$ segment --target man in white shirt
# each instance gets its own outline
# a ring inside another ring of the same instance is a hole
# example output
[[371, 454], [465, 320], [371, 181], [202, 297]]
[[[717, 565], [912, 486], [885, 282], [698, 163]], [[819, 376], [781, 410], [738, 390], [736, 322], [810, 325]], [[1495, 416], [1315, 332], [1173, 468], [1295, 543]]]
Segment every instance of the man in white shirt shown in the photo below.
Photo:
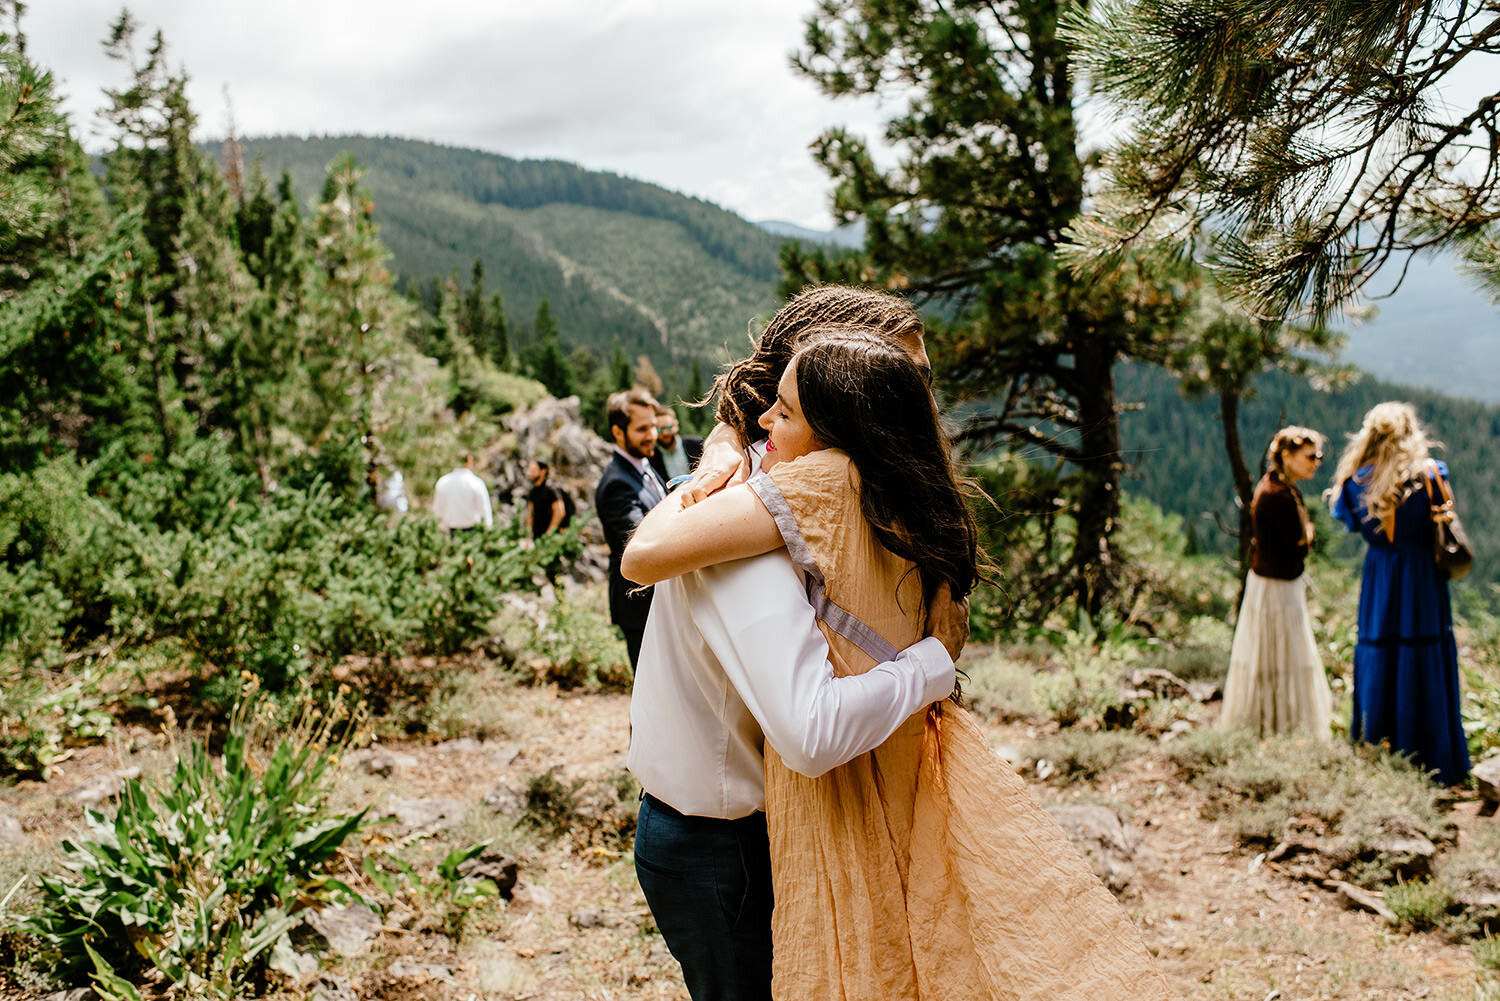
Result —
[[450, 532], [493, 527], [493, 516], [488, 486], [473, 470], [474, 462], [472, 454], [463, 453], [462, 465], [439, 478], [434, 487], [433, 509], [442, 529]]

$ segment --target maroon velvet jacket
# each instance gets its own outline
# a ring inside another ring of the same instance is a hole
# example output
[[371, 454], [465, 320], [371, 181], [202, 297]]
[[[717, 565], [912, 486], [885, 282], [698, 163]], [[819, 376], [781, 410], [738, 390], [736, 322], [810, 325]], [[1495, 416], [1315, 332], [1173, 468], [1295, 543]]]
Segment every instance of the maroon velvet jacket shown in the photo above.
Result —
[[1295, 579], [1303, 573], [1308, 547], [1306, 536], [1307, 515], [1300, 493], [1293, 485], [1284, 483], [1274, 471], [1267, 473], [1257, 485], [1251, 507], [1253, 534], [1251, 549], [1251, 569], [1262, 577], [1287, 580]]

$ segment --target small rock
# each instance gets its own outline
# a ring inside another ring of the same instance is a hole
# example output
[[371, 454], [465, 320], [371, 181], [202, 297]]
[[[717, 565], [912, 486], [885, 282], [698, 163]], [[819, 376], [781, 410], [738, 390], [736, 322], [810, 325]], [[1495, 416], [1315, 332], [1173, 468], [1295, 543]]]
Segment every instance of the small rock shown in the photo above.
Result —
[[542, 909], [554, 906], [556, 902], [556, 896], [549, 890], [539, 885], [531, 883], [521, 883], [513, 889], [513, 900], [518, 903], [527, 904]]
[[1474, 777], [1479, 795], [1489, 803], [1500, 803], [1500, 754], [1494, 754], [1474, 766], [1471, 773]]
[[499, 850], [486, 849], [482, 854], [459, 865], [458, 872], [461, 877], [485, 878], [494, 882], [502, 898], [511, 900], [518, 878], [520, 864], [518, 860]]
[[569, 915], [569, 923], [574, 927], [579, 929], [600, 928], [598, 927], [611, 928], [639, 925], [641, 917], [637, 912], [590, 910], [578, 910]]
[[502, 782], [484, 795], [482, 802], [504, 816], [518, 816], [525, 811], [527, 803], [526, 793], [511, 782]]
[[399, 768], [414, 768], [420, 763], [415, 756], [382, 748], [369, 748], [349, 754], [345, 761], [347, 765], [356, 765], [368, 773], [381, 777], [389, 777]]
[[1372, 892], [1346, 882], [1329, 879], [1323, 884], [1336, 893], [1346, 908], [1352, 910], [1362, 910], [1374, 913], [1388, 921], [1395, 921], [1394, 914], [1385, 906], [1382, 894]]
[[1369, 841], [1369, 851], [1387, 863], [1395, 875], [1406, 881], [1423, 878], [1429, 875], [1438, 850], [1432, 841], [1422, 834], [1416, 822], [1402, 817], [1394, 817], [1383, 821], [1380, 826], [1381, 832]]
[[481, 742], [471, 737], [463, 737], [445, 741], [434, 746], [433, 750], [439, 753], [472, 753], [482, 749]]
[[85, 807], [92, 807], [118, 795], [122, 788], [122, 782], [113, 774], [104, 774], [72, 788], [66, 791], [63, 795]]
[[1489, 930], [1500, 926], [1500, 870], [1487, 869], [1473, 871], [1464, 875], [1453, 895], [1453, 905], [1477, 923]]
[[1189, 697], [1196, 703], [1207, 704], [1222, 698], [1222, 688], [1217, 682], [1209, 681], [1188, 682]]
[[359, 903], [349, 907], [333, 906], [312, 911], [306, 918], [306, 923], [326, 939], [332, 952], [342, 957], [354, 957], [363, 955], [369, 951], [371, 942], [382, 930], [382, 918], [369, 908]]
[[22, 825], [15, 817], [8, 813], [0, 813], [0, 844], [20, 844], [25, 842], [26, 838]]
[[393, 978], [421, 983], [433, 982], [456, 983], [453, 974], [449, 967], [438, 964], [416, 962], [398, 959], [388, 966], [388, 973]]
[[1180, 719], [1173, 722], [1164, 733], [1160, 736], [1159, 741], [1162, 743], [1170, 742], [1185, 734], [1189, 733], [1194, 729], [1192, 721]]
[[1133, 687], [1150, 691], [1157, 698], [1190, 698], [1190, 685], [1170, 672], [1160, 668], [1141, 668], [1131, 674], [1130, 682]]
[[97, 996], [91, 988], [78, 988], [70, 990], [55, 992], [44, 997], [42, 1001], [90, 1001]]
[[1084, 855], [1097, 875], [1114, 894], [1120, 894], [1130, 887], [1135, 875], [1134, 860], [1140, 846], [1140, 836], [1128, 825], [1124, 824], [1113, 810], [1098, 804], [1065, 804], [1047, 807], [1047, 811]]
[[347, 978], [334, 974], [325, 973], [318, 976], [308, 985], [306, 997], [311, 1001], [359, 1001], [358, 996], [354, 991], [350, 982]]
[[453, 827], [461, 821], [467, 808], [461, 801], [448, 798], [435, 797], [397, 802], [381, 816], [395, 818], [400, 835], [422, 836]]

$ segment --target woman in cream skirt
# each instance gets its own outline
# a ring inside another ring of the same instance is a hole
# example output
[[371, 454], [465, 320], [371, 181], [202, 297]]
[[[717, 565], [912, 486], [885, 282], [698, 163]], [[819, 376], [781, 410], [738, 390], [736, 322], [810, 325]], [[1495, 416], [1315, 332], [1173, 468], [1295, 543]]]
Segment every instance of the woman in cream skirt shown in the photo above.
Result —
[[1299, 731], [1325, 740], [1329, 735], [1331, 695], [1309, 621], [1306, 604], [1305, 558], [1315, 533], [1297, 485], [1317, 473], [1325, 437], [1309, 428], [1289, 426], [1276, 433], [1268, 451], [1268, 471], [1257, 486], [1252, 503], [1252, 562], [1237, 623], [1225, 685], [1221, 725], [1251, 729], [1262, 735]]

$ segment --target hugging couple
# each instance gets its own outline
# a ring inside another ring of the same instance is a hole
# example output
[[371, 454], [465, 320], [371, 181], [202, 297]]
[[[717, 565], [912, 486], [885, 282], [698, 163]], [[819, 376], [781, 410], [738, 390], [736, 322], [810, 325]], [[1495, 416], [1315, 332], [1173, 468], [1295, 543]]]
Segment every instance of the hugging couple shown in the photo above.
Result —
[[650, 511], [624, 553], [622, 571], [631, 581], [657, 585], [632, 693], [630, 767], [644, 788], [634, 852], [642, 891], [695, 1001], [896, 1001], [900, 999], [1150, 1001], [1172, 997], [1125, 913], [956, 699], [954, 662], [967, 636], [967, 597], [981, 575], [976, 528], [934, 400], [921, 320], [903, 299], [865, 290], [826, 285], [794, 297], [763, 331], [753, 354], [716, 380], [718, 429], [708, 438], [695, 478]]

